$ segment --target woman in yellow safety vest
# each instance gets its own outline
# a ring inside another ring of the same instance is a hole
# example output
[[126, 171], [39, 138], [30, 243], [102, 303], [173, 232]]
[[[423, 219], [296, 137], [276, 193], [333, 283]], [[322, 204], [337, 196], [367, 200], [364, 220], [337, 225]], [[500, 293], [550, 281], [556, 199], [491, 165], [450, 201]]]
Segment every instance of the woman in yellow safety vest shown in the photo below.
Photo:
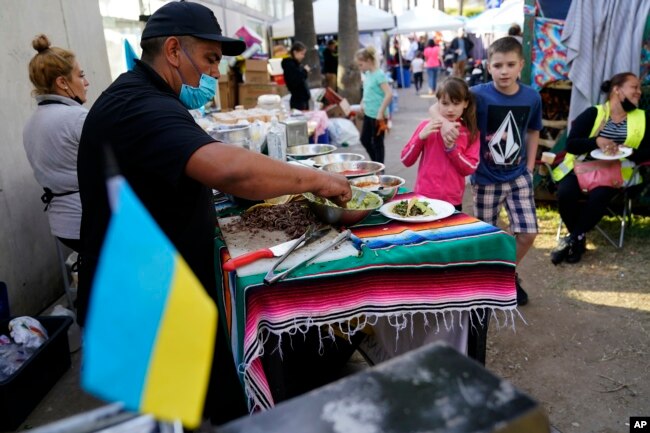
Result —
[[602, 186], [593, 189], [584, 197], [572, 168], [576, 160], [589, 160], [591, 151], [599, 149], [606, 154], [615, 154], [622, 145], [633, 149], [633, 153], [626, 159], [622, 159], [622, 179], [628, 185], [639, 183], [642, 179], [632, 179], [634, 163], [650, 159], [650, 134], [647, 127], [649, 114], [637, 108], [641, 95], [640, 81], [634, 73], [618, 73], [601, 85], [601, 91], [607, 94], [607, 99], [604, 104], [591, 107], [582, 112], [573, 122], [566, 146], [567, 154], [563, 162], [553, 170], [553, 180], [558, 183], [558, 206], [561, 217], [569, 232], [568, 236], [560, 240], [558, 247], [551, 254], [551, 262], [556, 265], [564, 261], [571, 263], [579, 262], [586, 249], [586, 233], [595, 227], [605, 213], [608, 204], [617, 192], [617, 188]]

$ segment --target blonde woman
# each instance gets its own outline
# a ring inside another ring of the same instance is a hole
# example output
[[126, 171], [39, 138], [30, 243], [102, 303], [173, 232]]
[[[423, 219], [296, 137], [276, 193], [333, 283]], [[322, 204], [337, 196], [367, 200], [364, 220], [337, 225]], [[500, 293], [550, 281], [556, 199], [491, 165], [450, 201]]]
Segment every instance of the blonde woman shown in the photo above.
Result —
[[361, 113], [364, 117], [361, 137], [361, 141], [371, 160], [383, 163], [385, 154], [384, 139], [386, 128], [386, 112], [392, 98], [392, 92], [384, 72], [378, 66], [377, 53], [373, 47], [367, 47], [358, 51], [356, 55], [357, 65], [364, 76], [363, 83], [363, 98], [361, 102]]
[[34, 88], [33, 92], [38, 105], [35, 112], [29, 118], [23, 130], [23, 142], [26, 154], [38, 183], [42, 186], [45, 192], [41, 198], [46, 205], [51, 231], [62, 243], [78, 252], [81, 216], [81, 204], [78, 190], [77, 173], [77, 152], [82, 129], [88, 110], [81, 105], [86, 101], [86, 91], [89, 84], [84, 73], [72, 52], [65, 49], [52, 46], [47, 36], [40, 34], [31, 43], [37, 53], [29, 62], [29, 76]]

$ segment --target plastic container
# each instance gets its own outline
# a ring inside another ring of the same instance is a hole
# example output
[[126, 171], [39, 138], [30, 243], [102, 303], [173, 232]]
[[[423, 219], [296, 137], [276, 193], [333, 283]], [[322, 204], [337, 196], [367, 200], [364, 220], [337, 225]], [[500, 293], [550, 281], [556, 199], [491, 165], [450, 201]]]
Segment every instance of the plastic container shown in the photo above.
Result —
[[[49, 338], [14, 374], [0, 383], [0, 431], [15, 431], [58, 380], [70, 367], [71, 363], [67, 332], [68, 328], [73, 322], [70, 317], [43, 316], [36, 318], [48, 332]], [[8, 335], [8, 326], [9, 320], [0, 320], [0, 334]]]
[[286, 161], [287, 144], [287, 139], [285, 129], [283, 125], [279, 123], [277, 117], [274, 116], [271, 121], [271, 125], [267, 133], [267, 143], [268, 153], [270, 157], [283, 161]]

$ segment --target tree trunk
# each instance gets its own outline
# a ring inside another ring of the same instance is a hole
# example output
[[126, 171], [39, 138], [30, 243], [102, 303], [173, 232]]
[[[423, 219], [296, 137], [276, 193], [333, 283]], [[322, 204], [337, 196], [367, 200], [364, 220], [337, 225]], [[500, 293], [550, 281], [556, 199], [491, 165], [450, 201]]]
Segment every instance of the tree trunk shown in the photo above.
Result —
[[308, 80], [310, 88], [322, 86], [322, 79], [320, 59], [316, 43], [316, 34], [314, 20], [312, 0], [294, 0], [294, 40], [302, 42], [307, 48], [307, 52], [305, 58], [302, 63], [308, 65], [311, 69]]
[[462, 16], [463, 14], [464, 1], [463, 0], [459, 0], [459, 15]]
[[439, 10], [444, 12], [445, 7], [444, 4], [444, 0], [438, 0], [438, 8]]
[[356, 53], [359, 48], [359, 43], [358, 39], [359, 35], [358, 28], [356, 2], [349, 0], [339, 0], [339, 32], [338, 47], [339, 59], [337, 75], [338, 85], [341, 95], [348, 99], [351, 104], [356, 104], [360, 102], [361, 96], [361, 76], [355, 59]]

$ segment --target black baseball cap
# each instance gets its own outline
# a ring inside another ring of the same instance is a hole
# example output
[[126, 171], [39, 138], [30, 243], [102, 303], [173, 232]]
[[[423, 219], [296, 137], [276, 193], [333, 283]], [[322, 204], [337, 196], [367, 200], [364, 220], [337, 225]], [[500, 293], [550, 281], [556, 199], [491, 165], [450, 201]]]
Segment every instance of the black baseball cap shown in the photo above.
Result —
[[245, 43], [240, 40], [223, 36], [221, 28], [212, 10], [200, 4], [181, 0], [169, 2], [154, 12], [148, 20], [142, 34], [142, 40], [158, 37], [169, 36], [193, 36], [201, 39], [217, 41], [221, 42], [223, 55], [234, 56], [241, 54], [246, 48]]

